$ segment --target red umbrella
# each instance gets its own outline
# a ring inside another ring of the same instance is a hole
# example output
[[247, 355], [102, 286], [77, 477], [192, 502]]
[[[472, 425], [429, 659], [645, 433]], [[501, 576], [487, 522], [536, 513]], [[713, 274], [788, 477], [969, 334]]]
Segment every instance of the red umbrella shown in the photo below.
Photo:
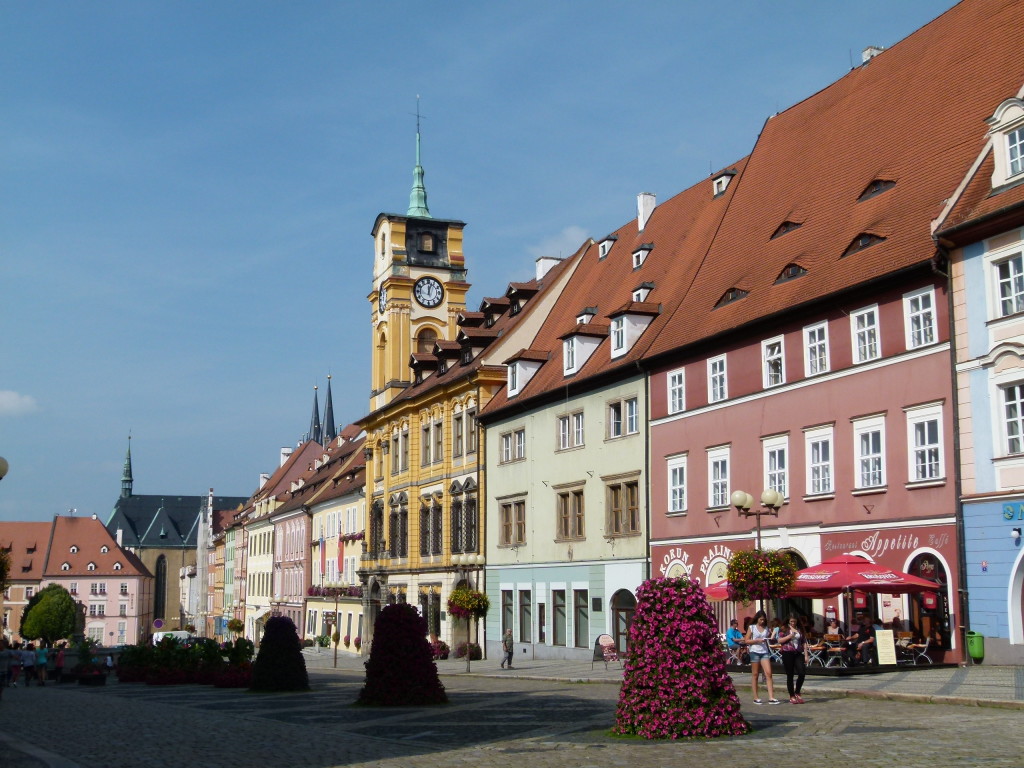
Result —
[[939, 584], [873, 563], [859, 555], [842, 555], [797, 572], [793, 588], [788, 593], [787, 597], [814, 597], [821, 598], [834, 596], [850, 590], [872, 593], [902, 594], [935, 591], [939, 589]]
[[726, 601], [731, 599], [728, 592], [728, 579], [723, 580], [703, 587], [706, 598], [710, 601]]

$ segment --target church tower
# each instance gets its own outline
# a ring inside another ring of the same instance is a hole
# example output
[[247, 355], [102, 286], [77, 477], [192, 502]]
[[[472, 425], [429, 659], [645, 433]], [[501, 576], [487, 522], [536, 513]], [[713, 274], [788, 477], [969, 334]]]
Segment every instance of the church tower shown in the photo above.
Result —
[[464, 222], [433, 218], [429, 212], [421, 157], [420, 128], [417, 116], [416, 161], [409, 206], [405, 214], [380, 213], [373, 226], [374, 250], [373, 288], [368, 297], [371, 304], [372, 349], [372, 370], [370, 410], [374, 411], [386, 405], [412, 383], [412, 372], [409, 365], [411, 354], [431, 352], [435, 341], [454, 340], [457, 331], [456, 318], [464, 310], [468, 286], [462, 247]]

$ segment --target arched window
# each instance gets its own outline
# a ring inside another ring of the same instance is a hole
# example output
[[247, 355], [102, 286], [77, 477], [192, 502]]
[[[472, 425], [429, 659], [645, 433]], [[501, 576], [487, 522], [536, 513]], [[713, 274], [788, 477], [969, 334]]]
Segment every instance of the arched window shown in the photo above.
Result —
[[166, 556], [160, 555], [157, 560], [156, 565], [154, 599], [154, 619], [164, 619], [166, 610], [167, 570], [167, 565]]
[[66, 571], [70, 570], [70, 564], [66, 562], [61, 565], [61, 569], [62, 571]]
[[629, 628], [632, 622], [636, 607], [636, 599], [632, 592], [627, 589], [618, 590], [611, 598], [611, 608], [613, 616], [613, 630], [617, 650], [622, 654], [627, 651]]
[[427, 354], [431, 352], [438, 338], [437, 332], [431, 328], [423, 328], [417, 336], [416, 351], [420, 354]]
[[108, 546], [104, 545], [100, 548], [100, 552], [105, 554], [109, 552], [109, 550]]
[[87, 566], [87, 570], [92, 571], [96, 570], [96, 564], [92, 562], [89, 562]]

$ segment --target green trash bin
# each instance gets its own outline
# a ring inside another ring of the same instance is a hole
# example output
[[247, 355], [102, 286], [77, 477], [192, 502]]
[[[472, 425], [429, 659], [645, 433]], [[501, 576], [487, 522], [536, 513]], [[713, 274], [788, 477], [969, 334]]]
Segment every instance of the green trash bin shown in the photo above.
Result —
[[984, 635], [973, 631], [966, 632], [967, 642], [967, 648], [969, 656], [976, 662], [980, 662], [984, 657], [985, 652], [984, 647]]

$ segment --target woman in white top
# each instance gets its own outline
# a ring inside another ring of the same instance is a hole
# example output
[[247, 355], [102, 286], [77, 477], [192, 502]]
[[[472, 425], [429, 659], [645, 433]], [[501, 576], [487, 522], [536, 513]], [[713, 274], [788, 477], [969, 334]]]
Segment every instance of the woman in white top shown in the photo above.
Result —
[[747, 647], [749, 653], [752, 672], [752, 690], [755, 704], [759, 705], [763, 703], [759, 693], [759, 673], [763, 671], [765, 675], [769, 698], [768, 704], [780, 704], [779, 700], [775, 698], [771, 664], [770, 650], [768, 644], [771, 631], [767, 624], [767, 618], [764, 610], [759, 610], [754, 617], [754, 623], [750, 625], [744, 643]]

